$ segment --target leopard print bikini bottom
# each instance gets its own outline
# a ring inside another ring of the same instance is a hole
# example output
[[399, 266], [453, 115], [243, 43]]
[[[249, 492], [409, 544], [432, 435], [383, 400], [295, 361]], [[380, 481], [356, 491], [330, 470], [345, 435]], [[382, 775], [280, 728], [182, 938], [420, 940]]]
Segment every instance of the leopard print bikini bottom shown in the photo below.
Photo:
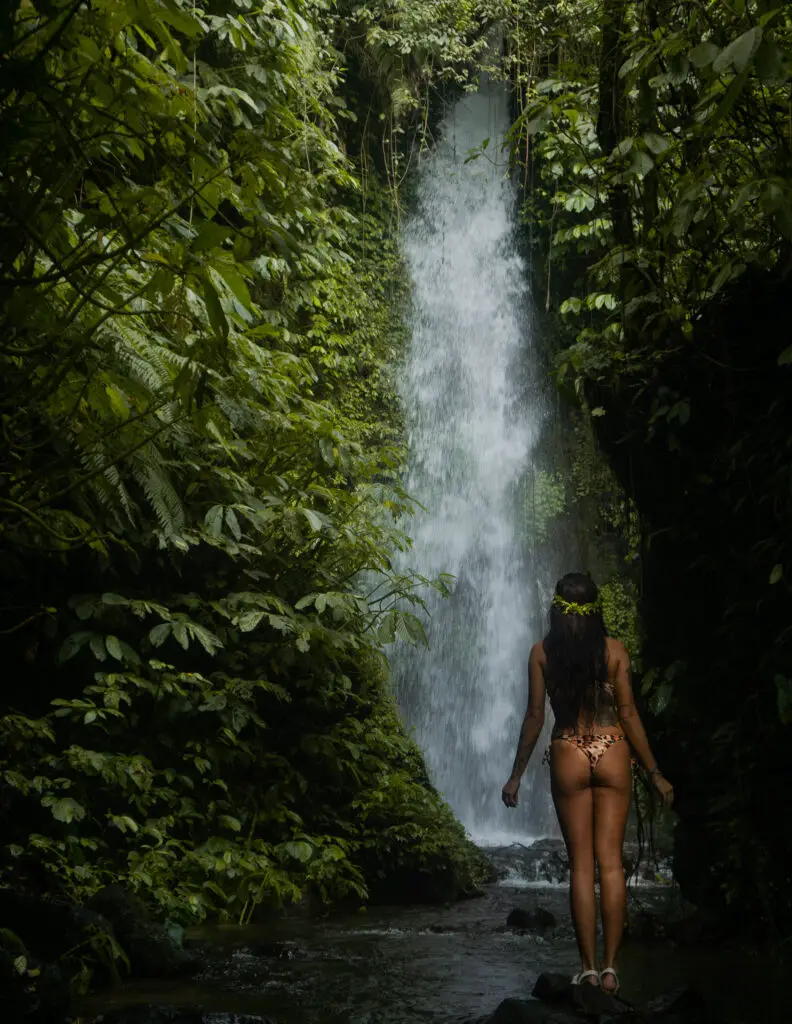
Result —
[[552, 743], [557, 742], [568, 742], [577, 746], [588, 758], [592, 775], [605, 752], [616, 743], [627, 740], [625, 735], [594, 734], [585, 735], [571, 734], [563, 734], [554, 737], [546, 751], [542, 763], [550, 763]]

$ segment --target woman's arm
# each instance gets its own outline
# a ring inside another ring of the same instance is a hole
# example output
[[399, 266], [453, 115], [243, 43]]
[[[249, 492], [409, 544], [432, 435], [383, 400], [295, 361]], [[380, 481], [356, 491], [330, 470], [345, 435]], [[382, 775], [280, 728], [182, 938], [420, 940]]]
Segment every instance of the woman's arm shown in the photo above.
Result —
[[625, 732], [630, 743], [643, 765], [650, 774], [655, 785], [666, 804], [671, 804], [673, 797], [673, 788], [660, 772], [650, 746], [644, 727], [634, 700], [631, 666], [629, 655], [623, 644], [609, 640], [611, 658], [616, 657], [615, 686], [619, 716]]
[[546, 692], [543, 665], [544, 659], [541, 644], [535, 644], [531, 651], [529, 662], [529, 699], [521, 730], [511, 775], [502, 792], [502, 800], [507, 807], [517, 807], [517, 795], [521, 778], [535, 747], [544, 724], [545, 716], [545, 696]]

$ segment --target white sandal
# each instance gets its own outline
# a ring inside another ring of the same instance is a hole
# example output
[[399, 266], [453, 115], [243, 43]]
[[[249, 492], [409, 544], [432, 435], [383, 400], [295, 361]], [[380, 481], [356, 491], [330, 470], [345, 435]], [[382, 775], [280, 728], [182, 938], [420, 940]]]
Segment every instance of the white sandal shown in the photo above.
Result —
[[[600, 972], [599, 975], [600, 985], [602, 989], [606, 994], [615, 996], [618, 992], [620, 987], [619, 979], [615, 970], [613, 967], [607, 967]], [[602, 985], [602, 980], [605, 975], [612, 975], [615, 981], [615, 987], [611, 989]]]
[[600, 974], [595, 970], [587, 970], [581, 972], [573, 977], [572, 984], [574, 986], [580, 985], [584, 980], [590, 977], [594, 977], [598, 979], [598, 984], [600, 979]]

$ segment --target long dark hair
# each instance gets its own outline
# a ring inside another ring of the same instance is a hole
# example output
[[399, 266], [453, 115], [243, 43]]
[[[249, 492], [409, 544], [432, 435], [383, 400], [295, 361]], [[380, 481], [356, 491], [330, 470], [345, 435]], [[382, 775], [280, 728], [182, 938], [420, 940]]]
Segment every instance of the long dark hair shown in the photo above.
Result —
[[[566, 728], [575, 726], [580, 719], [591, 723], [595, 720], [603, 688], [608, 679], [605, 624], [600, 609], [590, 614], [578, 614], [553, 604], [550, 611], [550, 627], [543, 644], [546, 657], [545, 675], [557, 725]], [[599, 596], [597, 586], [589, 576], [578, 573], [570, 573], [561, 578], [556, 585], [555, 594], [564, 601], [579, 605], [596, 604]]]

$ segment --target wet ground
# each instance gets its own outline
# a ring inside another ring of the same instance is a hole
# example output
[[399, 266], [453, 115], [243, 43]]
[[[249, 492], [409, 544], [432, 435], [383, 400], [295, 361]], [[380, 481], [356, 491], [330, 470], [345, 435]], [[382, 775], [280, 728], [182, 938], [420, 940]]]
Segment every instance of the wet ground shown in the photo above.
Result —
[[[193, 935], [208, 951], [206, 971], [195, 980], [163, 983], [137, 982], [85, 1002], [82, 1019], [118, 1007], [144, 1003], [202, 1007], [205, 1011], [256, 1014], [282, 1024], [465, 1024], [486, 1018], [505, 997], [528, 998], [539, 974], [546, 971], [573, 973], [579, 968], [564, 885], [521, 881], [515, 869], [503, 881], [488, 887], [483, 897], [442, 908], [384, 908], [327, 920], [290, 921], [264, 927], [205, 929]], [[705, 995], [718, 1021], [746, 1024], [788, 1024], [788, 977], [766, 963], [702, 947], [677, 949], [666, 943], [626, 942], [621, 957], [622, 996], [637, 1007], [677, 986], [694, 985]], [[544, 935], [513, 933], [505, 924], [509, 911], [518, 906], [547, 908], [557, 917], [558, 925]], [[632, 905], [662, 910], [676, 899], [673, 888], [642, 885], [631, 896]]]

